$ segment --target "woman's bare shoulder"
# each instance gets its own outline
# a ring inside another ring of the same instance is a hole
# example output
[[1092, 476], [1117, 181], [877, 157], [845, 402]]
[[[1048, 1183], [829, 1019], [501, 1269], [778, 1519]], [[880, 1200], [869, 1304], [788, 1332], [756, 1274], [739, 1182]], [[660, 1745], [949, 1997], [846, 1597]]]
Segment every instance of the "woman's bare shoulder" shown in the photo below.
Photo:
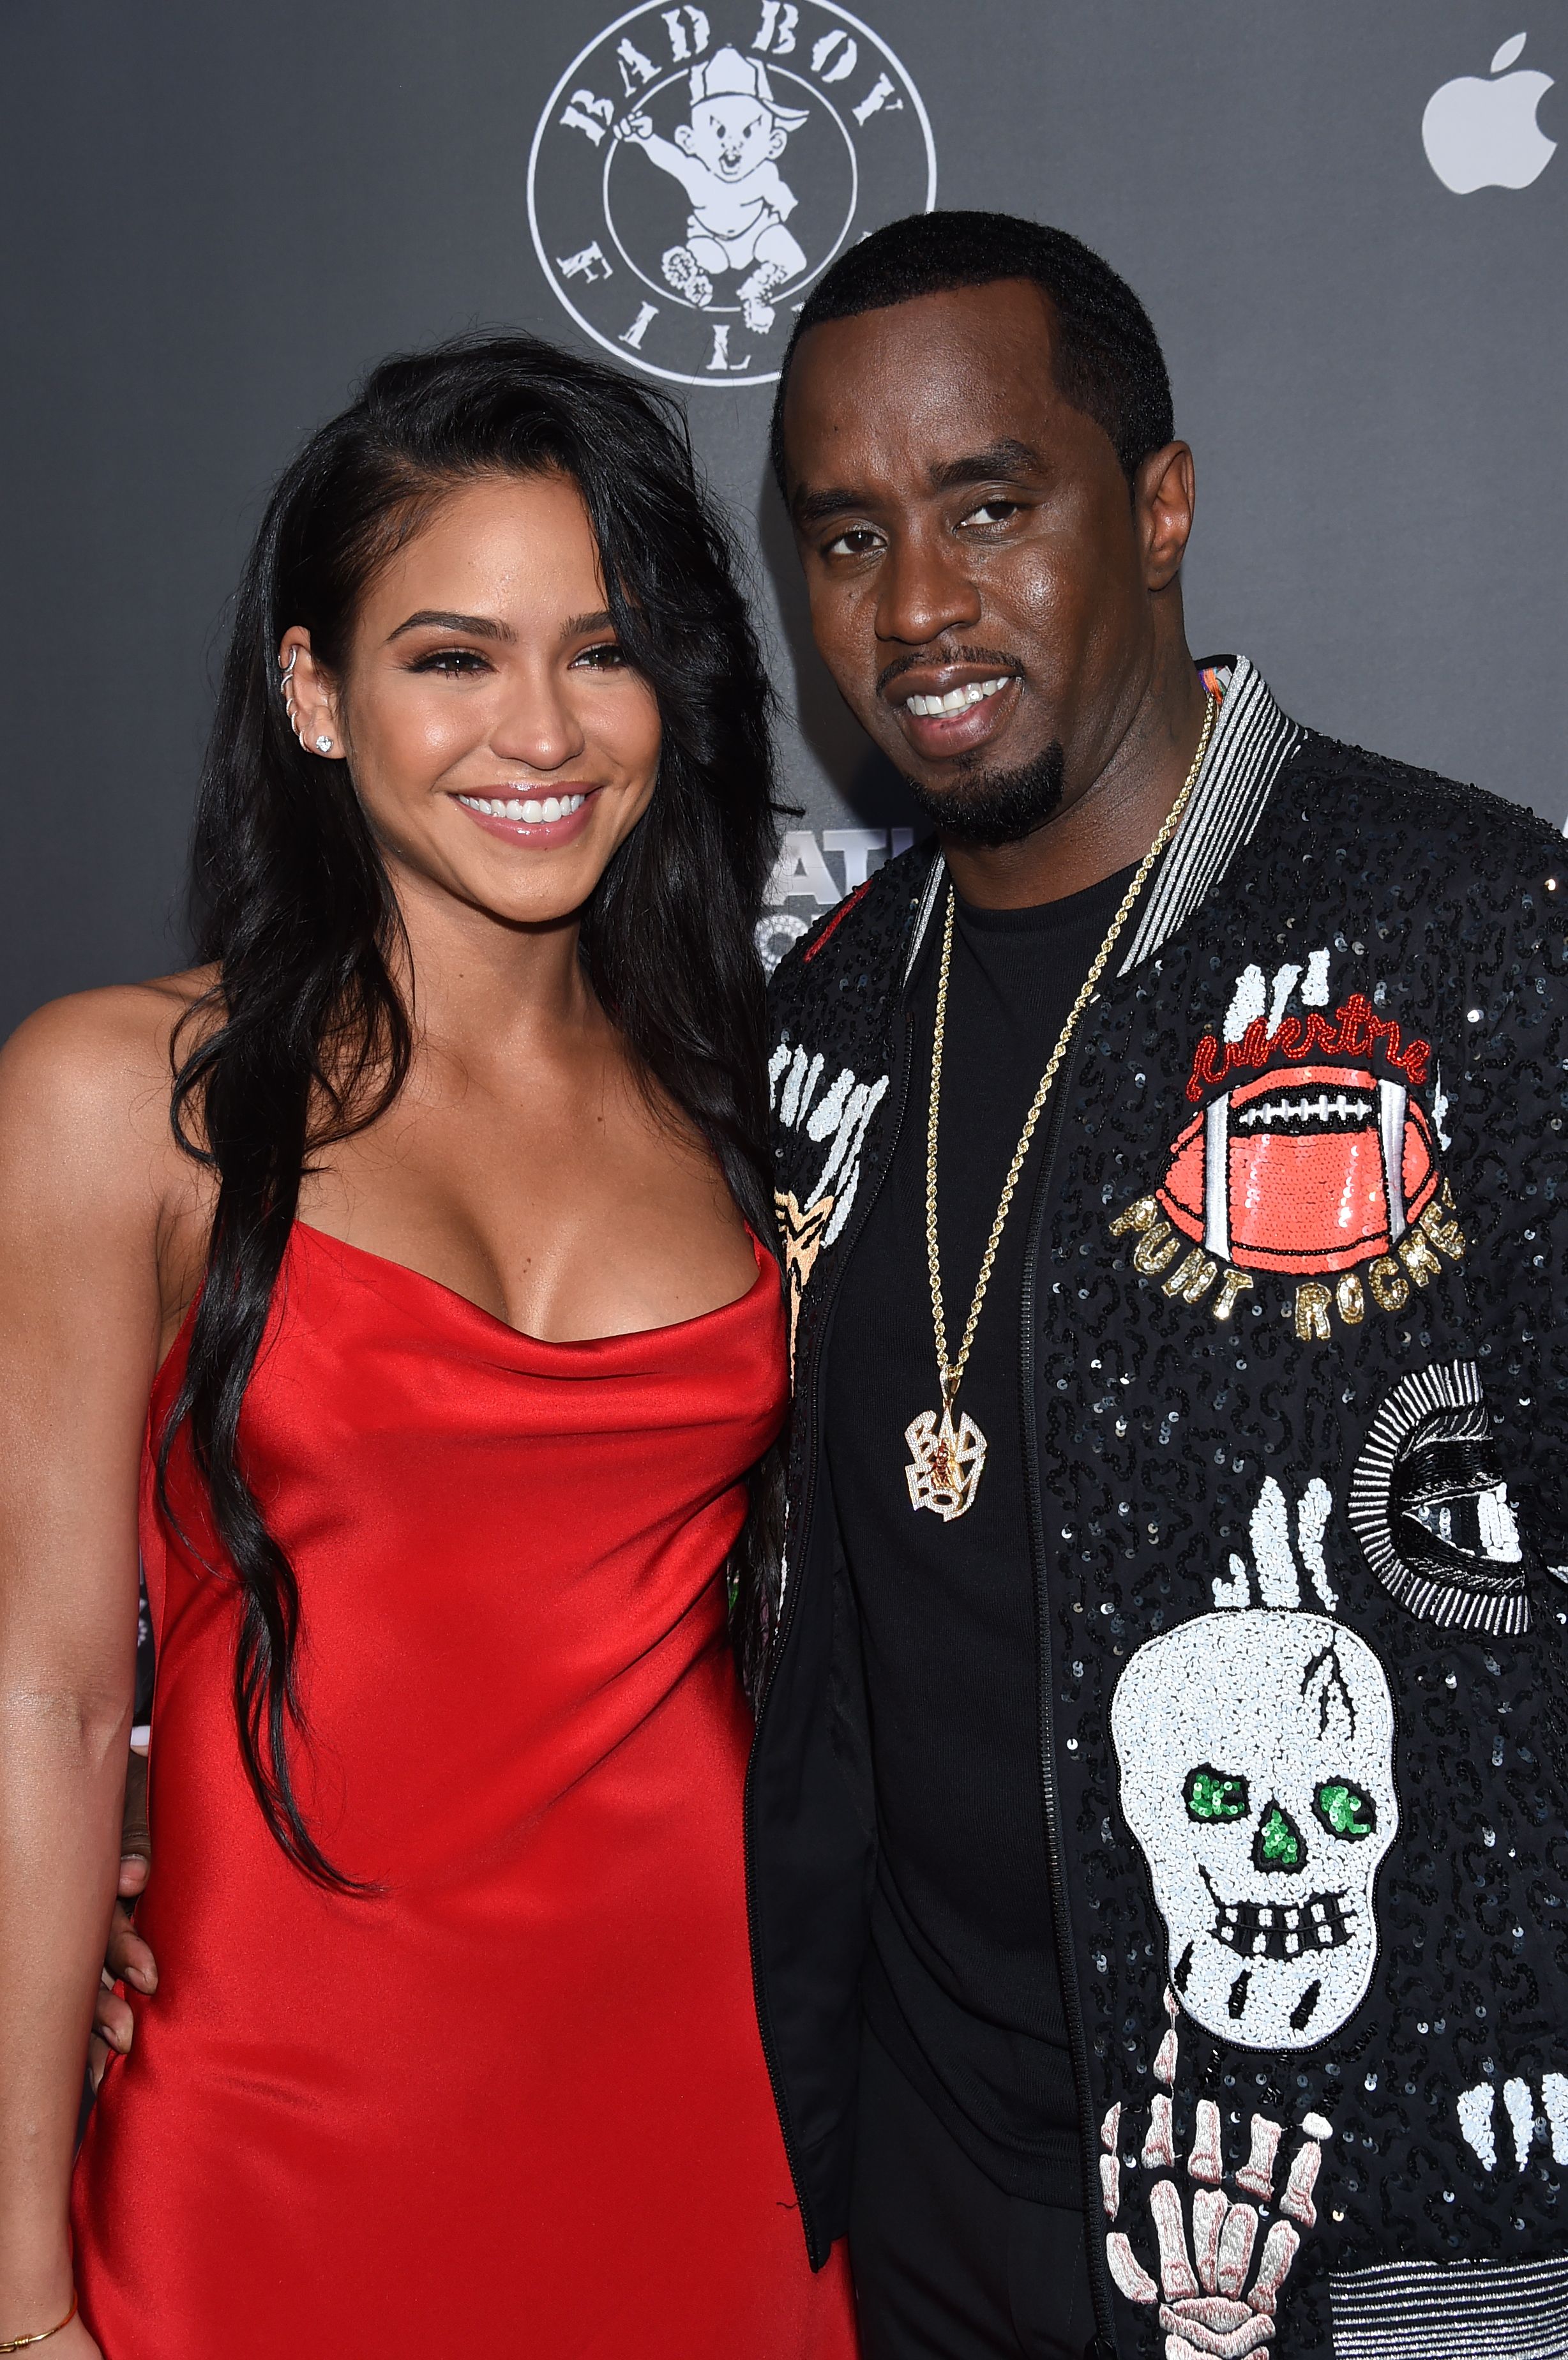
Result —
[[24, 1021], [0, 1051], [0, 1162], [15, 1180], [18, 1166], [42, 1157], [68, 1193], [76, 1176], [100, 1190], [157, 1184], [157, 1168], [168, 1156], [170, 1175], [181, 1160], [169, 1127], [169, 1101], [175, 1034], [186, 1018], [198, 1014], [212, 990], [212, 970], [195, 969], [138, 984], [83, 991], [48, 1003]]

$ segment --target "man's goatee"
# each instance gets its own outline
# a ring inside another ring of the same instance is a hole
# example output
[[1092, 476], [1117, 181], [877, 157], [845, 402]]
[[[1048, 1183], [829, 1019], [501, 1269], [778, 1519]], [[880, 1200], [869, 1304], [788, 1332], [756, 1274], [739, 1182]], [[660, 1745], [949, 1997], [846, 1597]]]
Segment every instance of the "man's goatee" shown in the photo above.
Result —
[[912, 780], [905, 780], [921, 814], [945, 837], [963, 844], [994, 847], [1022, 841], [1056, 814], [1062, 801], [1065, 758], [1061, 742], [1052, 742], [1031, 762], [1015, 770], [964, 773], [953, 785], [935, 792]]

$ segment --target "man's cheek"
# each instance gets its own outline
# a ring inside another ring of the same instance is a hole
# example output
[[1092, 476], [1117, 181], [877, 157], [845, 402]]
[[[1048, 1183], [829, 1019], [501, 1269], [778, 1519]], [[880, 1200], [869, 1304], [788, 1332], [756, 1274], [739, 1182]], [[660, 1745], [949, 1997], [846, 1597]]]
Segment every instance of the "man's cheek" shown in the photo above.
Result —
[[812, 635], [819, 651], [843, 693], [853, 702], [860, 692], [867, 663], [874, 665], [874, 628], [868, 617], [862, 625], [852, 601], [840, 590], [823, 584], [820, 578], [811, 585], [810, 610]]

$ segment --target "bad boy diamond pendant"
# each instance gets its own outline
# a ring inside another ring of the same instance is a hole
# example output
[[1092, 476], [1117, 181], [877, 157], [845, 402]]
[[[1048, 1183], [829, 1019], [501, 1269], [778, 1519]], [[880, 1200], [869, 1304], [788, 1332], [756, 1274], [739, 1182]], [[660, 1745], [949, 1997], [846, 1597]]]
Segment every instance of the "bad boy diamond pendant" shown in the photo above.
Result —
[[950, 1402], [945, 1402], [939, 1420], [935, 1412], [924, 1411], [906, 1428], [905, 1439], [913, 1456], [905, 1471], [912, 1509], [929, 1509], [948, 1523], [964, 1514], [973, 1503], [988, 1448], [985, 1437], [968, 1414], [961, 1414], [955, 1428]]

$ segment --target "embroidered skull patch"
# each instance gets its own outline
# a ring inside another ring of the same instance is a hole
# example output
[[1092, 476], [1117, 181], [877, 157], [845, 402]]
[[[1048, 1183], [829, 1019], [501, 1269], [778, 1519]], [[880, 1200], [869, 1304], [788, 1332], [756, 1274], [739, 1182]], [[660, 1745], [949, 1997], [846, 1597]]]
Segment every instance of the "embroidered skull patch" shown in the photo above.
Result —
[[1185, 2010], [1219, 2038], [1248, 2048], [1305, 2048], [1338, 2029], [1366, 1994], [1377, 1950], [1373, 1880], [1399, 1824], [1393, 1774], [1393, 1710], [1387, 1678], [1372, 1649], [1348, 1627], [1320, 1613], [1265, 1608], [1207, 1613], [1149, 1641], [1131, 1658], [1114, 1692], [1110, 1723], [1120, 1770], [1122, 1810], [1149, 1863], [1157, 1904], [1168, 1931], [1171, 1978]]

